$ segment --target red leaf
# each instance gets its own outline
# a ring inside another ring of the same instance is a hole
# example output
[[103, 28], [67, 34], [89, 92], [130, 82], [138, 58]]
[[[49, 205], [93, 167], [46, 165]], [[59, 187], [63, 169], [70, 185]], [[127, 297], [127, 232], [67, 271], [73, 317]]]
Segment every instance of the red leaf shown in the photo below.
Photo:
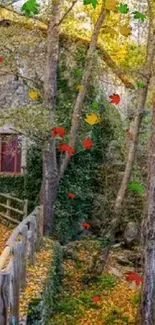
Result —
[[97, 295], [93, 297], [92, 296], [92, 300], [95, 302], [99, 301], [100, 299], [101, 298]]
[[74, 150], [72, 147], [65, 143], [60, 143], [56, 145], [59, 147], [59, 151], [62, 152], [68, 151], [66, 152], [68, 152], [68, 156], [69, 156], [73, 155], [71, 154], [75, 152], [75, 148]]
[[3, 62], [3, 58], [1, 56], [0, 58], [0, 62]]
[[84, 222], [83, 221], [82, 226], [88, 229], [92, 227], [88, 224], [89, 223]]
[[51, 129], [52, 133], [52, 136], [55, 137], [56, 137], [57, 133], [61, 138], [64, 138], [65, 132], [66, 132], [64, 128], [62, 127], [58, 127], [60, 126], [53, 128]]
[[118, 94], [114, 94], [108, 97], [112, 99], [113, 100], [109, 103], [113, 103], [118, 104], [120, 101], [120, 96]]
[[75, 195], [73, 193], [69, 192], [68, 193], [68, 197], [71, 197], [73, 200], [75, 197]]
[[89, 138], [91, 137], [86, 138], [86, 139], [81, 142], [83, 142], [83, 146], [87, 149], [91, 149], [93, 147], [94, 141]]
[[134, 272], [130, 271], [128, 271], [122, 274], [126, 275], [126, 281], [135, 281], [137, 286], [141, 283], [143, 282], [143, 280], [139, 275]]

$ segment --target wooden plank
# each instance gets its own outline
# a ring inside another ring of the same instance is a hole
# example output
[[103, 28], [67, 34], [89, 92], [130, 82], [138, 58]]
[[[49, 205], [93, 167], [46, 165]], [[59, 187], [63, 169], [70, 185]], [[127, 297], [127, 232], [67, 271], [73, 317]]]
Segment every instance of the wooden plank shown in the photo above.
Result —
[[0, 272], [0, 324], [3, 325], [7, 325], [8, 323], [8, 317], [9, 299], [9, 291], [10, 277], [10, 273], [8, 272]]
[[19, 199], [20, 198], [13, 197], [8, 194], [4, 193], [0, 193], [0, 196], [7, 198], [11, 198], [9, 199], [14, 200], [18, 202], [23, 203], [23, 200]]
[[12, 297], [10, 307], [10, 324], [14, 324], [19, 325], [19, 305], [20, 287], [19, 275], [20, 273], [20, 243], [18, 242], [14, 244], [13, 251], [13, 269], [11, 282], [12, 284]]
[[9, 256], [11, 252], [11, 247], [7, 246], [6, 246], [3, 251], [0, 257], [0, 270], [2, 270], [5, 264], [7, 259]]
[[22, 230], [25, 225], [29, 224], [32, 217], [32, 216], [36, 216], [38, 209], [38, 207], [36, 207], [30, 215], [21, 222], [20, 223], [14, 230], [6, 243], [7, 244], [5, 245], [12, 246], [18, 235], [21, 234]]
[[6, 219], [16, 224], [20, 224], [20, 221], [17, 220], [10, 217], [6, 215], [1, 212], [0, 211], [0, 216], [1, 216]]
[[27, 249], [27, 240], [28, 230], [28, 226], [24, 226], [22, 230], [22, 233], [23, 237], [21, 243], [21, 270], [20, 274], [21, 282], [21, 288], [24, 289], [26, 285], [26, 265]]
[[1, 206], [5, 208], [20, 214], [22, 215], [25, 213], [23, 211], [16, 209], [10, 206], [8, 206], [4, 204], [0, 203], [0, 207]]
[[35, 223], [35, 219], [34, 215], [31, 219], [30, 224], [29, 239], [28, 237], [29, 241], [30, 250], [29, 254], [30, 264], [34, 265], [35, 259], [35, 255], [34, 257], [35, 251], [35, 234], [36, 230]]

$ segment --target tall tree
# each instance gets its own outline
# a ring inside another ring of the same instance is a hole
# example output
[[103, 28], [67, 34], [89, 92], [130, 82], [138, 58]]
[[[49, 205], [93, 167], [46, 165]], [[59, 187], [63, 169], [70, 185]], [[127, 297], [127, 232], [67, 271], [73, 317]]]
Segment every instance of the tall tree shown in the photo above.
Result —
[[[98, 265], [99, 274], [103, 270], [109, 255], [111, 244], [114, 241], [117, 230], [121, 220], [121, 216], [125, 195], [128, 187], [128, 183], [130, 179], [135, 158], [137, 147], [140, 127], [142, 119], [148, 92], [149, 86], [150, 81], [152, 76], [152, 68], [155, 51], [155, 32], [150, 26], [149, 30], [148, 37], [147, 53], [146, 60], [144, 67], [141, 71], [142, 79], [144, 86], [143, 88], [139, 88], [137, 92], [137, 112], [134, 118], [132, 130], [132, 138], [128, 154], [126, 165], [122, 181], [119, 189], [117, 195], [114, 207], [114, 217], [110, 223], [108, 232], [106, 234], [106, 239], [108, 240], [108, 244], [106, 247], [102, 247], [99, 253], [99, 257], [98, 260], [95, 256], [94, 262], [93, 260], [91, 271], [95, 273]], [[150, 22], [151, 25], [151, 19]]]

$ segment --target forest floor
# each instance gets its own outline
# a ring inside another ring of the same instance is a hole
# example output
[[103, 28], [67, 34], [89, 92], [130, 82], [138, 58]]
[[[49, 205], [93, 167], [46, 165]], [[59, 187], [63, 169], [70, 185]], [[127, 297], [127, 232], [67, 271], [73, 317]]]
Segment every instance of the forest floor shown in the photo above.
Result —
[[94, 325], [121, 325], [128, 324], [133, 325], [136, 317], [141, 285], [137, 286], [135, 282], [127, 282], [125, 277], [124, 272], [131, 271], [136, 272], [132, 264], [127, 266], [121, 266], [117, 261], [117, 257], [126, 254], [130, 251], [119, 249], [113, 249], [106, 268], [103, 274], [95, 279], [89, 282], [87, 269], [90, 264], [93, 255], [97, 252], [99, 245], [97, 241], [87, 239], [87, 240], [76, 241], [70, 245], [76, 254], [76, 258], [72, 259], [64, 259], [64, 272], [63, 287], [61, 293], [57, 298], [57, 301], [55, 313], [51, 320], [51, 325]]

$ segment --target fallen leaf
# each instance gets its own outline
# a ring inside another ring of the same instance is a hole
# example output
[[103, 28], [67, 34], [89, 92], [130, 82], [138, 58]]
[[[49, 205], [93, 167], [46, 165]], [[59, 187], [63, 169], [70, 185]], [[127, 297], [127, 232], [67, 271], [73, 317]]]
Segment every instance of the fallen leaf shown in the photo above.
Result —
[[86, 119], [84, 119], [88, 124], [93, 125], [99, 123], [101, 120], [97, 115], [96, 113], [92, 113], [90, 114], [86, 114]]
[[65, 143], [60, 143], [56, 145], [59, 147], [59, 151], [62, 152], [63, 152], [67, 151], [69, 158], [72, 154], [73, 153], [75, 152], [75, 149], [72, 148], [72, 147]]
[[28, 94], [31, 99], [37, 99], [39, 97], [39, 93], [38, 92], [34, 90], [30, 90]]
[[118, 94], [114, 94], [108, 97], [112, 99], [110, 103], [113, 103], [118, 104], [120, 101], [120, 96]]
[[137, 286], [141, 283], [143, 283], [143, 281], [142, 277], [141, 277], [137, 274], [136, 273], [131, 271], [128, 271], [122, 274], [126, 275], [126, 281], [135, 281]]
[[57, 134], [62, 138], [64, 138], [65, 132], [66, 132], [64, 128], [62, 127], [56, 127], [51, 129], [52, 132], [52, 136], [55, 137], [57, 136]]
[[0, 57], [0, 62], [3, 62], [3, 57]]
[[126, 37], [130, 35], [132, 30], [132, 28], [126, 24], [122, 26], [120, 26], [119, 30], [122, 35]]
[[81, 142], [83, 142], [83, 146], [87, 149], [91, 149], [93, 147], [94, 141], [89, 138], [91, 137], [86, 138], [86, 139]]
[[72, 192], [68, 192], [68, 197], [71, 197], [73, 200], [75, 197], [75, 196]]
[[137, 82], [137, 87], [142, 88], [144, 87], [144, 83], [140, 82]]

